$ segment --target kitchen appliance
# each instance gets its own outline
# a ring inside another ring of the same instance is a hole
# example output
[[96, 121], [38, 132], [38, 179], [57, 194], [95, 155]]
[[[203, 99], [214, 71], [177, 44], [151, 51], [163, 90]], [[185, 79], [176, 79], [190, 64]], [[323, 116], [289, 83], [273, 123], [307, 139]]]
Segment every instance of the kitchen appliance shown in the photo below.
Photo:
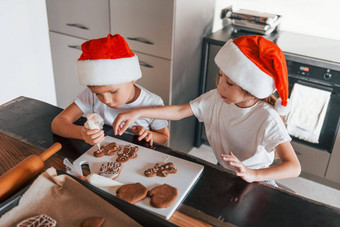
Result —
[[332, 153], [334, 143], [338, 132], [340, 109], [340, 65], [336, 65], [309, 58], [285, 53], [289, 77], [289, 91], [292, 92], [294, 84], [297, 83], [306, 86], [330, 92], [331, 93], [320, 135], [318, 143], [312, 143], [305, 140], [294, 137], [294, 141], [328, 153]]

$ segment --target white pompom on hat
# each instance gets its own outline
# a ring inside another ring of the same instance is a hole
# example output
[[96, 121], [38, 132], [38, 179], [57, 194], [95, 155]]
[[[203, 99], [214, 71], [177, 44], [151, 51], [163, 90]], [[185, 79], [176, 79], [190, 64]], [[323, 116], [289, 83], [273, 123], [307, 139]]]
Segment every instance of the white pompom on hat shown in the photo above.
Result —
[[142, 76], [139, 63], [138, 58], [130, 49], [123, 37], [118, 34], [114, 35], [109, 34], [107, 37], [98, 39], [89, 40], [81, 45], [82, 53], [76, 64], [77, 73], [79, 82], [82, 85], [111, 85], [120, 84], [132, 81], [137, 80]]
[[275, 108], [281, 116], [289, 113], [290, 107], [288, 97], [288, 75], [285, 56], [280, 48], [274, 43], [259, 35], [254, 35], [252, 36], [241, 36], [233, 40], [229, 40], [220, 50], [215, 57], [215, 62], [220, 69], [233, 81], [239, 86], [251, 94], [260, 99], [266, 98], [272, 94], [277, 90], [280, 97], [276, 103]]

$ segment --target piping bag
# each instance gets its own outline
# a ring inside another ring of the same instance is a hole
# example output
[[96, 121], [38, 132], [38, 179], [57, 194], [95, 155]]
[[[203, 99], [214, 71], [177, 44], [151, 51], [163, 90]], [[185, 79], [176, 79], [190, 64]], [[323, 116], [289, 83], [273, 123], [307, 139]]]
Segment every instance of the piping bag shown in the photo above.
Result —
[[44, 165], [44, 161], [45, 161], [54, 154], [59, 151], [62, 147], [60, 143], [54, 143], [51, 147], [38, 156], [33, 154], [29, 156], [25, 159], [16, 165], [0, 176], [0, 202], [12, 195], [19, 188], [30, 180], [35, 176], [43, 169]]
[[[87, 120], [84, 125], [86, 129], [102, 129], [104, 124], [104, 120], [103, 119], [99, 114], [95, 113], [91, 113], [87, 115]], [[99, 151], [101, 148], [100, 143], [97, 144]]]

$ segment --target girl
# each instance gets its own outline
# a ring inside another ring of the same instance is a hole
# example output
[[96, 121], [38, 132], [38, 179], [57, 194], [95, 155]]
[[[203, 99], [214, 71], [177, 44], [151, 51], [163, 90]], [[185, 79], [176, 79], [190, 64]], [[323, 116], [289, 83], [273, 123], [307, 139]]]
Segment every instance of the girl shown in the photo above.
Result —
[[[238, 176], [248, 182], [261, 181], [266, 181], [299, 176], [301, 169], [300, 164], [290, 143], [290, 137], [279, 114], [288, 114], [288, 76], [284, 54], [277, 45], [260, 36], [242, 36], [227, 42], [221, 49], [215, 57], [215, 62], [220, 69], [219, 78], [217, 88], [206, 93], [187, 104], [141, 109], [119, 114], [113, 123], [115, 133], [122, 134], [137, 118], [144, 117], [161, 119], [176, 120], [195, 115], [199, 121], [204, 122], [208, 139], [220, 165], [226, 168], [234, 170]], [[271, 96], [276, 89], [281, 98], [277, 100], [275, 109], [265, 100]], [[275, 166], [270, 166], [274, 159], [275, 151], [280, 156], [281, 163]]]

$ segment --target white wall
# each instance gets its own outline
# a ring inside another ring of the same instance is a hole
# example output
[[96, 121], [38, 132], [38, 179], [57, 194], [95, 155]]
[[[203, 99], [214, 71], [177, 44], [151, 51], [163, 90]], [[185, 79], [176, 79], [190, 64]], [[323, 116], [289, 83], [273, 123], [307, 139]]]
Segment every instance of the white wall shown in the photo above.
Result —
[[0, 0], [0, 24], [1, 28], [0, 43], [1, 47], [0, 62], [0, 105], [19, 96], [24, 96], [44, 101], [56, 105], [56, 99], [51, 59], [49, 43], [48, 29], [45, 0]]
[[262, 12], [275, 13], [283, 16], [281, 24], [281, 30], [321, 37], [338, 40], [340, 40], [340, 26], [339, 24], [340, 0], [216, 0], [216, 14], [214, 24], [214, 31], [218, 30], [222, 28], [222, 23], [219, 17], [221, 9], [226, 7], [232, 5], [234, 11], [241, 8], [255, 10]]

